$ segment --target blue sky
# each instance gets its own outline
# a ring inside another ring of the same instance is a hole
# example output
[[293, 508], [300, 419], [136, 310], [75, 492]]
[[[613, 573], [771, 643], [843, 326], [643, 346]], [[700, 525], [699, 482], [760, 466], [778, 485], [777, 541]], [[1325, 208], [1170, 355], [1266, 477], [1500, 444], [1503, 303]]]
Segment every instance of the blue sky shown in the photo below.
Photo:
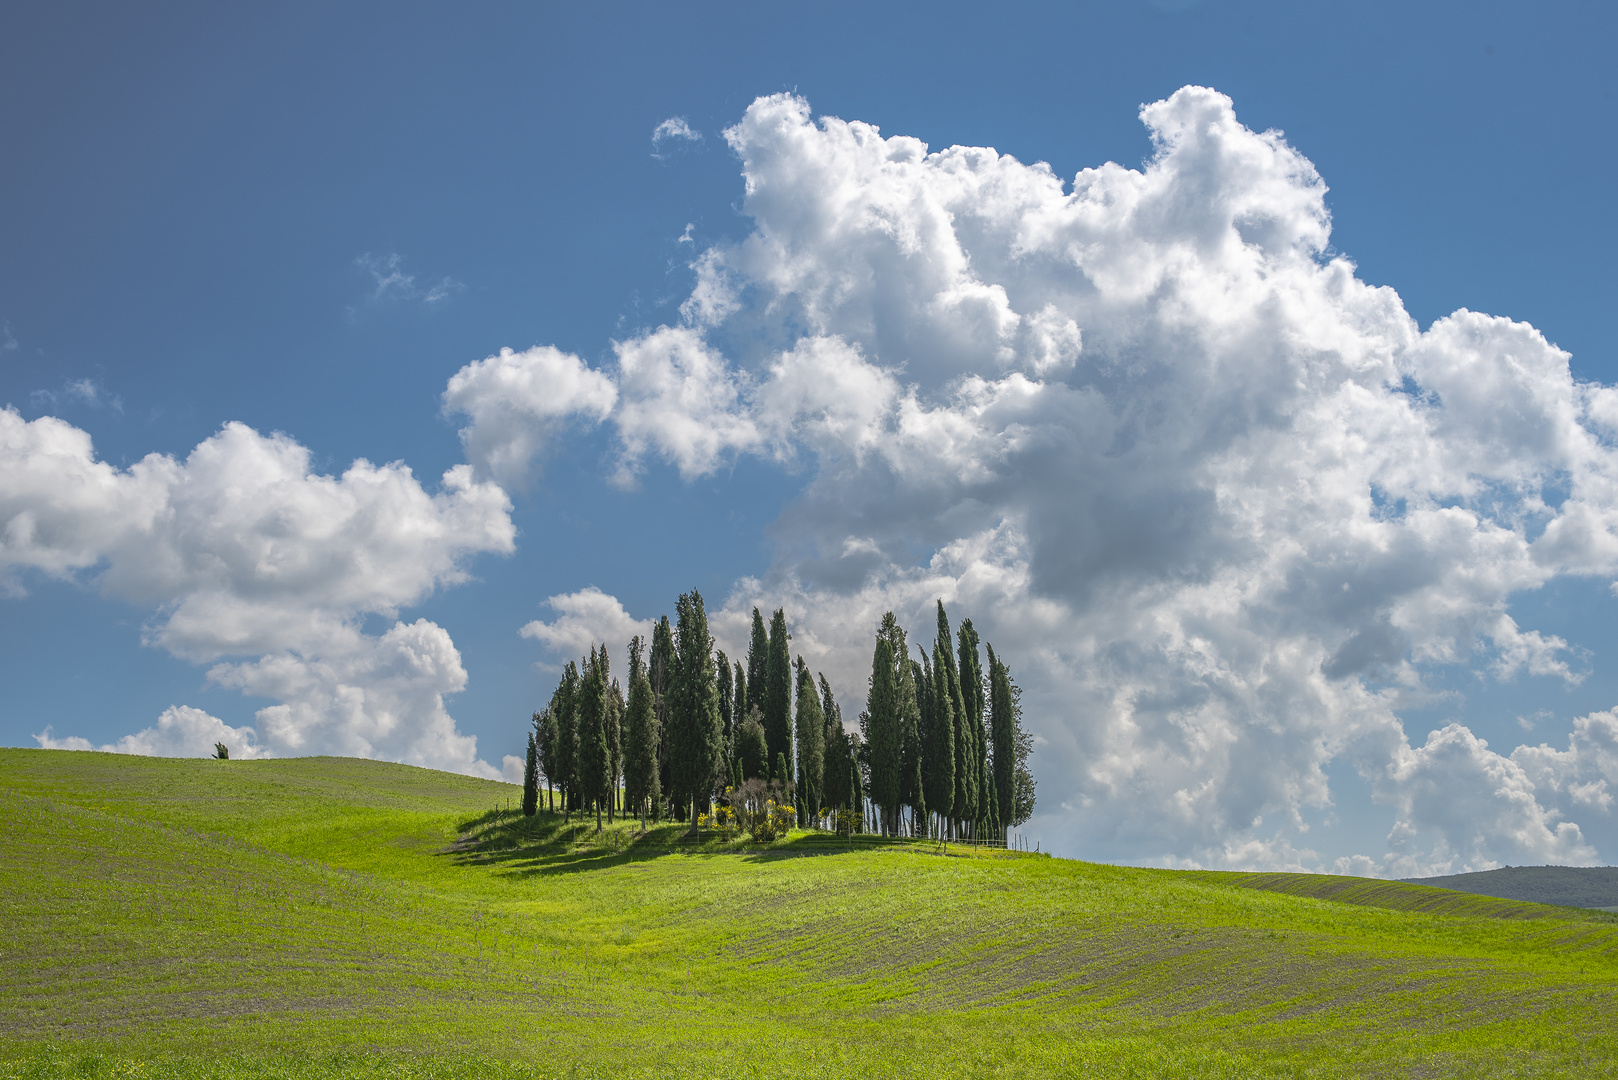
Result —
[[[427, 493], [466, 459], [466, 415], [445, 413], [445, 383], [469, 364], [511, 349], [552, 346], [623, 386], [618, 343], [692, 322], [682, 314], [702, 251], [734, 252], [767, 219], [744, 196], [744, 162], [725, 132], [763, 95], [798, 94], [814, 115], [1047, 164], [1071, 191], [1075, 173], [1111, 161], [1138, 171], [1154, 152], [1141, 107], [1189, 85], [1212, 87], [1233, 102], [1235, 121], [1282, 133], [1328, 187], [1329, 245], [1310, 257], [1347, 256], [1361, 283], [1391, 287], [1422, 332], [1460, 307], [1529, 323], [1570, 356], [1578, 380], [1613, 383], [1611, 4], [825, 5], [806, 14], [742, 6], [178, 6], [132, 11], [60, 4], [0, 14], [0, 398], [24, 422], [55, 416], [93, 439], [97, 458], [126, 469], [151, 453], [182, 460], [229, 421], [307, 447], [312, 475], [402, 461]], [[1162, 730], [1198, 731], [1174, 752], [1183, 771], [1159, 776], [1128, 757], [1116, 732], [1145, 729], [1151, 667], [1098, 640], [1107, 568], [1083, 586], [1053, 584], [1066, 562], [1031, 555], [1026, 601], [1069, 605], [1043, 626], [1092, 643], [1047, 660], [1005, 649], [1030, 686], [1030, 725], [1051, 729], [1036, 763], [1044, 814], [1030, 824], [1063, 853], [1153, 863], [1302, 866], [1387, 873], [1533, 861], [1611, 861], [1602, 758], [1573, 753], [1574, 720], [1617, 705], [1612, 571], [1587, 560], [1525, 588], [1503, 586], [1513, 621], [1566, 645], [1510, 667], [1497, 637], [1475, 638], [1502, 600], [1482, 598], [1464, 629], [1413, 629], [1438, 586], [1393, 614], [1394, 643], [1351, 677], [1365, 694], [1383, 693], [1380, 720], [1345, 704], [1256, 705], [1246, 719], [1203, 706], [1161, 705]], [[868, 646], [834, 641], [851, 574], [816, 530], [846, 513], [893, 573], [928, 563], [971, 530], [875, 523], [874, 511], [840, 495], [829, 451], [806, 435], [722, 444], [709, 462], [654, 439], [615, 484], [631, 429], [618, 418], [543, 426], [543, 468], [477, 481], [509, 490], [514, 540], [460, 539], [421, 557], [445, 563], [422, 580], [382, 586], [344, 609], [300, 599], [368, 640], [426, 619], [454, 640], [465, 687], [446, 695], [455, 730], [495, 769], [545, 695], [563, 643], [562, 612], [545, 604], [593, 586], [638, 621], [666, 612], [693, 585], [717, 608], [757, 600], [803, 620], [846, 704], [863, 695], [853, 657]], [[14, 560], [0, 601], [0, 742], [36, 746], [36, 736], [120, 739], [182, 705], [240, 729], [283, 700], [268, 677], [208, 675], [289, 650], [314, 663], [314, 638], [264, 638], [261, 651], [182, 636], [173, 618], [189, 597], [85, 539], [78, 563]], [[764, 387], [759, 341], [791, 332], [744, 290], [741, 315], [698, 327], [713, 350]], [[1464, 823], [1433, 810], [1433, 791], [1498, 791], [1498, 770], [1515, 768], [1531, 822], [1484, 806]], [[1225, 739], [1281, 747], [1266, 780], [1184, 749]], [[1522, 503], [1512, 467], [1484, 471], [1512, 494], [1478, 512], [1531, 540], [1546, 526]], [[942, 400], [955, 383], [865, 340], [865, 358]], [[1333, 655], [1388, 620], [1298, 632]], [[1148, 573], [1183, 585], [1205, 571], [1173, 554]], [[863, 603], [919, 604], [920, 592], [873, 586]], [[1195, 830], [1161, 806], [1212, 799]], [[973, 607], [965, 580], [951, 615], [1015, 622]], [[1061, 518], [1060, 471], [1033, 515]], [[1509, 757], [1514, 746], [1548, 744], [1561, 758]], [[1555, 512], [1556, 467], [1534, 491]], [[678, 117], [695, 136], [653, 139]], [[1106, 329], [1078, 323], [1086, 342], [1108, 340]], [[1310, 762], [1286, 748], [1327, 742]], [[274, 586], [240, 579], [236, 599]]]

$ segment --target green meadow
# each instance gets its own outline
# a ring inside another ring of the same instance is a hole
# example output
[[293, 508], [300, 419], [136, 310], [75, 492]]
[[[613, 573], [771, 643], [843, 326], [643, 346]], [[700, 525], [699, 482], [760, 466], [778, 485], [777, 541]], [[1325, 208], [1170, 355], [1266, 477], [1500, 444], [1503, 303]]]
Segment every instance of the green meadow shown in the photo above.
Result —
[[638, 831], [507, 813], [519, 789], [449, 774], [360, 760], [195, 761], [34, 750], [0, 750], [0, 1078], [45, 1077], [701, 1077], [1618, 1076], [1618, 917], [1406, 885], [1319, 876], [1151, 870], [909, 842], [841, 843], [824, 834], [795, 834], [768, 847], [714, 837], [688, 843], [679, 825]]

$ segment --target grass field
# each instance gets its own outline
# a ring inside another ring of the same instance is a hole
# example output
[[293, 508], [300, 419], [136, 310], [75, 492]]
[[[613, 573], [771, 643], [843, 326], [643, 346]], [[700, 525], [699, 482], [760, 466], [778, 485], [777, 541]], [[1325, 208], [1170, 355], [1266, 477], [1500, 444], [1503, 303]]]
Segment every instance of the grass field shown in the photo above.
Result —
[[1148, 870], [927, 845], [875, 844], [852, 851], [825, 836], [797, 834], [766, 849], [716, 840], [686, 846], [672, 826], [638, 838], [622, 825], [596, 839], [593, 826], [497, 813], [517, 792], [504, 784], [355, 759], [184, 761], [69, 752], [0, 749], [0, 1077], [426, 1077], [1441, 1076], [1617, 1076], [1618, 917], [1391, 883], [1327, 877]]

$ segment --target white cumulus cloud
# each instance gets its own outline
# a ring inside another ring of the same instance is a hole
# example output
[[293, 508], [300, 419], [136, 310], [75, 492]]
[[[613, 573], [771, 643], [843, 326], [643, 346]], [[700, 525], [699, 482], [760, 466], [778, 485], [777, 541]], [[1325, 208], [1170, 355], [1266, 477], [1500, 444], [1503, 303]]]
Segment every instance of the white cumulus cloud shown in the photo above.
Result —
[[482, 475], [490, 476], [507, 487], [521, 486], [544, 455], [548, 443], [577, 418], [587, 423], [605, 419], [618, 399], [617, 389], [608, 377], [587, 367], [578, 357], [549, 346], [538, 346], [519, 353], [509, 349], [464, 367], [452, 377], [442, 397], [445, 414], [467, 416], [471, 422], [459, 432], [467, 456]]
[[[14, 594], [25, 587], [28, 573], [89, 582], [105, 594], [145, 607], [153, 613], [143, 632], [147, 642], [197, 662], [219, 661], [209, 673], [215, 682], [281, 701], [258, 711], [254, 744], [265, 753], [351, 753], [487, 774], [493, 773], [444, 710], [442, 696], [463, 688], [466, 676], [447, 633], [431, 622], [399, 623], [378, 638], [358, 628], [367, 614], [391, 618], [435, 589], [465, 580], [467, 559], [478, 552], [508, 553], [515, 546], [509, 501], [501, 487], [474, 479], [469, 465], [446, 472], [437, 493], [428, 493], [405, 465], [356, 461], [338, 477], [312, 471], [309, 450], [283, 435], [264, 436], [241, 424], [228, 424], [181, 460], [153, 453], [125, 470], [96, 460], [88, 433], [52, 417], [24, 421], [15, 410], [0, 410], [0, 578]], [[167, 752], [198, 715], [170, 711], [157, 726], [114, 744], [131, 752]]]
[[618, 600], [595, 587], [589, 587], [574, 593], [552, 596], [546, 602], [558, 615], [553, 621], [533, 620], [520, 629], [521, 635], [539, 642], [556, 656], [564, 660], [584, 656], [594, 645], [607, 644], [614, 654], [625, 648], [630, 640], [637, 635], [649, 641], [654, 625], [652, 620], [637, 620], [629, 614]]
[[233, 727], [204, 711], [186, 706], [171, 706], [160, 715], [156, 725], [126, 736], [113, 743], [96, 746], [86, 739], [76, 736], [57, 738], [49, 726], [34, 738], [45, 749], [96, 750], [104, 752], [167, 757], [213, 757], [218, 743], [226, 744], [232, 759], [251, 759], [269, 756], [258, 744], [256, 731], [251, 727]]
[[[1487, 679], [1582, 677], [1578, 644], [1517, 623], [1512, 598], [1563, 576], [1618, 576], [1618, 391], [1577, 381], [1565, 354], [1529, 325], [1463, 309], [1421, 330], [1392, 289], [1362, 282], [1349, 258], [1333, 253], [1324, 179], [1281, 132], [1248, 130], [1225, 95], [1189, 86], [1140, 110], [1155, 152], [1139, 170], [1108, 162], [1071, 178], [983, 147], [930, 148], [919, 140], [812, 112], [792, 94], [759, 98], [724, 136], [742, 163], [748, 236], [698, 252], [682, 326], [653, 328], [616, 345], [618, 401], [608, 416], [621, 442], [620, 481], [655, 454], [695, 478], [752, 453], [808, 472], [777, 528], [777, 561], [764, 581], [739, 581], [713, 620], [721, 645], [740, 647], [752, 603], [792, 612], [796, 647], [859, 698], [875, 619], [890, 606], [927, 641], [937, 596], [1013, 662], [1038, 744], [1042, 829], [1059, 848], [1107, 857], [1218, 865], [1475, 869], [1506, 860], [1590, 861], [1608, 773], [1589, 720], [1568, 749], [1499, 754], [1458, 723], [1413, 746], [1400, 710], [1433, 703], [1432, 673], [1465, 664]], [[1317, 851], [1307, 817], [1334, 807], [1328, 765], [1349, 763], [1397, 823], [1385, 851]]]

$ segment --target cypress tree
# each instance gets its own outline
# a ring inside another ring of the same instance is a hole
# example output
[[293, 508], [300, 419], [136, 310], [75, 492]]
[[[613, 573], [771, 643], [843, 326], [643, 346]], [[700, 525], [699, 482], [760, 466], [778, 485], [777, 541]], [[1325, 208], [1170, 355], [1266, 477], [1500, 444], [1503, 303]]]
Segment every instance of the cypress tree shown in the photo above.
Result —
[[848, 770], [852, 763], [848, 750], [847, 736], [842, 726], [840, 712], [824, 674], [820, 672], [818, 679], [823, 716], [824, 776], [821, 803], [824, 808], [846, 808], [849, 802]]
[[636, 635], [630, 646], [630, 688], [625, 721], [625, 762], [624, 771], [626, 812], [631, 808], [638, 810], [644, 833], [649, 810], [656, 805], [660, 797], [659, 786], [658, 749], [660, 740], [653, 691], [643, 657], [644, 640]]
[[921, 790], [924, 804], [923, 827], [926, 835], [932, 835], [931, 811], [936, 785], [934, 771], [936, 767], [934, 703], [931, 668], [926, 650], [918, 645], [919, 660], [913, 661], [913, 677], [916, 683], [918, 703], [918, 733], [921, 746], [920, 763]]
[[[623, 719], [626, 705], [622, 688], [616, 678], [611, 678], [607, 693], [607, 710], [605, 720], [605, 729], [608, 751], [607, 814], [609, 823], [613, 820], [617, 802], [619, 781], [622, 775], [623, 759]], [[606, 645], [602, 644], [599, 656], [604, 681], [610, 678], [610, 663]]]
[[743, 781], [756, 778], [768, 779], [769, 764], [767, 742], [764, 734], [761, 713], [755, 705], [750, 708], [737, 730], [735, 754]]
[[[532, 720], [535, 736], [540, 769], [544, 776], [548, 809], [554, 813], [555, 778], [558, 767], [556, 758], [557, 734], [553, 706], [532, 715]], [[556, 696], [553, 692], [552, 705], [556, 702]]]
[[[666, 615], [654, 629], [649, 664], [649, 677], [653, 691], [659, 741], [658, 751], [659, 795], [653, 809], [654, 817], [659, 813], [662, 796], [671, 796], [673, 792], [669, 753], [670, 718], [670, 686], [675, 659], [675, 647], [673, 633]], [[683, 818], [683, 811], [677, 811], [677, 817]]]
[[606, 732], [608, 705], [608, 691], [604, 676], [604, 665], [598, 652], [593, 646], [581, 678], [577, 712], [578, 720], [578, 785], [585, 812], [593, 806], [597, 814], [598, 834], [602, 828], [602, 808], [607, 796], [610, 779], [610, 756]]
[[942, 659], [946, 680], [945, 690], [949, 701], [954, 730], [954, 798], [949, 812], [956, 832], [963, 823], [971, 823], [976, 817], [975, 756], [976, 744], [968, 724], [953, 649], [953, 638], [942, 600], [937, 605], [938, 635], [936, 641], [935, 668]]
[[955, 780], [955, 723], [946, 665], [936, 640], [932, 654], [930, 699], [932, 710], [929, 726], [929, 743], [926, 749], [931, 765], [932, 790], [928, 792], [929, 805], [934, 807], [940, 818], [940, 839], [949, 834], [957, 788]]
[[1026, 764], [1032, 748], [1032, 737], [1021, 728], [1020, 689], [1011, 678], [1009, 668], [995, 656], [990, 648], [990, 702], [995, 750], [994, 758], [995, 776], [1001, 802], [1000, 821], [1002, 828], [1021, 825], [1030, 818], [1034, 809], [1036, 784]]
[[727, 656], [721, 649], [715, 652], [717, 687], [722, 730], [721, 742], [722, 756], [727, 764], [732, 754], [734, 727], [734, 688], [731, 666]]
[[973, 760], [974, 820], [990, 822], [996, 818], [991, 788], [992, 777], [988, 759], [988, 734], [986, 728], [986, 710], [985, 683], [978, 649], [980, 640], [970, 619], [965, 619], [957, 633], [959, 655], [961, 688], [973, 741]]
[[744, 720], [752, 704], [749, 697], [747, 674], [741, 662], [736, 660], [733, 665], [733, 741], [734, 745], [734, 734]]
[[796, 726], [800, 799], [805, 808], [805, 823], [818, 822], [824, 785], [825, 740], [825, 718], [818, 691], [801, 656], [797, 661]]
[[989, 664], [989, 689], [988, 702], [990, 737], [992, 748], [993, 784], [997, 809], [1004, 809], [1000, 815], [1001, 839], [1005, 839], [1005, 829], [1010, 824], [1009, 813], [1013, 805], [1013, 790], [1015, 771], [1015, 757], [1014, 728], [1010, 709], [1009, 676], [990, 645], [986, 648]]
[[[919, 789], [919, 704], [910, 661], [906, 634], [890, 611], [884, 617], [881, 631], [891, 642], [895, 662], [896, 732], [899, 748], [898, 771], [899, 781], [897, 806], [910, 806], [914, 815], [917, 805], [925, 802], [923, 794]], [[896, 827], [901, 821], [901, 815], [895, 809], [894, 820]]]
[[[764, 676], [763, 713], [765, 731], [772, 760], [779, 754], [789, 761], [793, 758], [791, 719], [791, 665], [787, 632], [783, 608], [774, 612], [770, 625], [767, 646], [768, 650]], [[788, 775], [781, 778], [784, 784], [792, 778]]]
[[[924, 752], [920, 703], [922, 670], [920, 663], [903, 657], [899, 664], [906, 670], [908, 689], [901, 689], [901, 768], [905, 803], [911, 807], [911, 823], [912, 835], [920, 835], [925, 831], [927, 818], [927, 804], [922, 772]], [[904, 704], [908, 694], [908, 705]]]
[[869, 758], [868, 749], [857, 734], [850, 734], [850, 755], [854, 762], [854, 767], [851, 771], [851, 781], [853, 788], [854, 809], [859, 820], [863, 822], [868, 787], [866, 783], [865, 771], [862, 765]]
[[709, 800], [719, 773], [722, 731], [711, 639], [701, 595], [695, 590], [680, 597], [677, 606], [676, 653], [671, 681], [670, 734], [669, 743], [671, 772], [674, 782], [670, 793], [691, 807], [691, 832], [695, 833], [698, 802]]
[[764, 621], [758, 608], [753, 607], [751, 634], [747, 660], [746, 683], [749, 695], [745, 698], [746, 708], [757, 707], [762, 717], [765, 711], [764, 696], [769, 649], [769, 643]]
[[781, 786], [784, 798], [790, 799], [794, 787], [791, 771], [785, 754], [777, 754], [775, 762], [774, 778]]
[[556, 724], [556, 755], [558, 772], [555, 778], [564, 806], [565, 820], [570, 820], [570, 814], [576, 803], [578, 787], [577, 778], [578, 754], [576, 710], [580, 680], [577, 665], [570, 660], [565, 666], [562, 680], [553, 701], [552, 711]]
[[528, 735], [523, 786], [522, 811], [525, 817], [533, 817], [537, 811], [538, 797], [538, 765], [535, 735], [531, 731]]
[[879, 633], [873, 657], [868, 700], [866, 707], [871, 798], [881, 809], [882, 831], [892, 835], [901, 793], [900, 758], [900, 740], [896, 670], [891, 639]]

